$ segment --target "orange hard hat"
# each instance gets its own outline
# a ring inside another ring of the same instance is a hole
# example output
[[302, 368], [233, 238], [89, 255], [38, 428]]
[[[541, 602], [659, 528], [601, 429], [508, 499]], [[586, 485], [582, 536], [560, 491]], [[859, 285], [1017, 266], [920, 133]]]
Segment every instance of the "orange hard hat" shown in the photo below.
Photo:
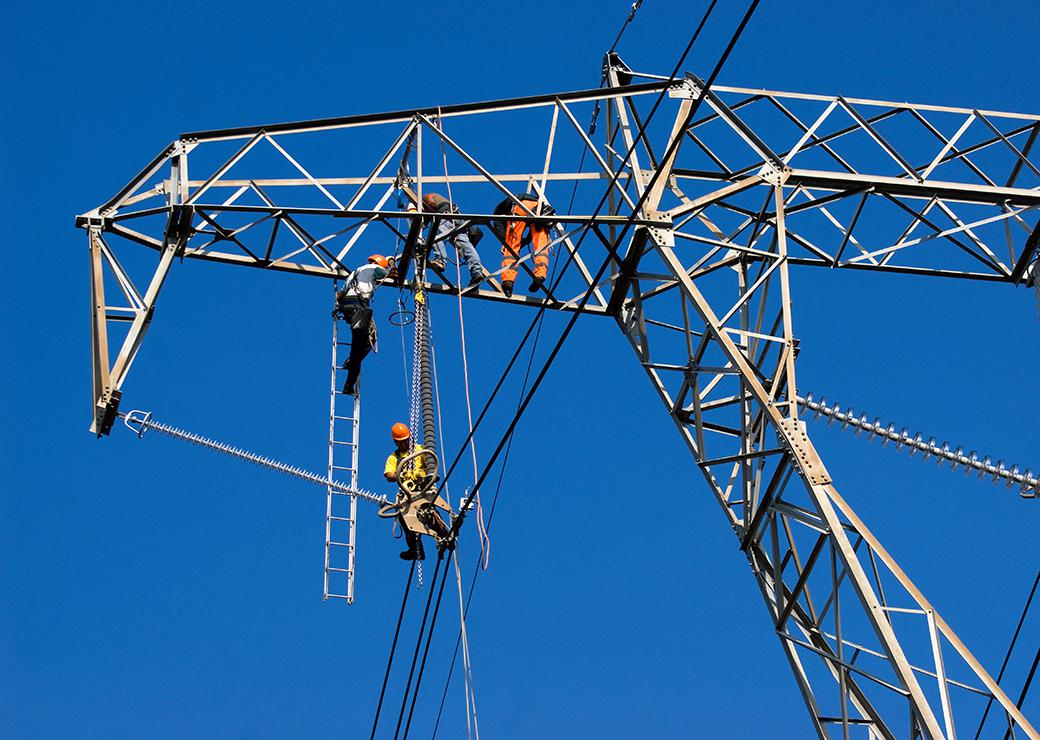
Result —
[[409, 439], [411, 435], [409, 427], [405, 423], [397, 422], [391, 428], [391, 436], [394, 441], [403, 441]]
[[389, 264], [388, 259], [384, 256], [380, 254], [373, 254], [368, 257], [368, 262], [376, 264], [385, 269], [388, 269]]

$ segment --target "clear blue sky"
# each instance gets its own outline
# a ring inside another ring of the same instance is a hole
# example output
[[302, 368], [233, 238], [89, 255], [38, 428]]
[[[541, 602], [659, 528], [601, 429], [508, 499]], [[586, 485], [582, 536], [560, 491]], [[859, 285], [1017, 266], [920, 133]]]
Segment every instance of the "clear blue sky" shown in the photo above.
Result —
[[[199, 3], [23, 4], [6, 7], [0, 27], [0, 191], [2, 418], [0, 429], [0, 737], [356, 737], [368, 732], [405, 575], [388, 530], [368, 512], [362, 522], [357, 607], [321, 602], [324, 492], [154, 435], [140, 441], [119, 428], [101, 442], [89, 435], [90, 356], [87, 251], [72, 217], [104, 200], [180, 131], [468, 101], [596, 86], [601, 58], [628, 9], [626, 2], [347, 4]], [[612, 321], [582, 320], [518, 432], [495, 523], [492, 568], [480, 579], [470, 622], [481, 726], [486, 737], [807, 737], [811, 728], [747, 566], [664, 411]], [[1037, 468], [1038, 315], [1032, 293], [1004, 286], [810, 270], [794, 278], [801, 385], [899, 422]], [[324, 465], [327, 404], [327, 286], [320, 281], [188, 262], [176, 268], [126, 390], [125, 406], [315, 469]], [[1035, 2], [764, 2], [720, 81], [730, 84], [1030, 112], [1037, 110]], [[986, 666], [996, 670], [1036, 567], [1037, 505], [1010, 492], [816, 426], [815, 439], [842, 491]], [[404, 412], [398, 336], [383, 325], [384, 352], [368, 361], [361, 483], [379, 488], [388, 425]], [[647, 0], [620, 47], [627, 62], [640, 69], [668, 72], [706, 4]], [[476, 400], [483, 400], [531, 313], [470, 303], [467, 316]], [[417, 719], [422, 736], [441, 692], [458, 617], [452, 582], [446, 595]], [[459, 444], [463, 431], [451, 302], [433, 305], [443, 345], [447, 437]], [[691, 488], [689, 528], [679, 531], [653, 502]], [[1040, 612], [1029, 623], [1008, 686], [1016, 691], [1040, 636]], [[462, 694], [451, 692], [443, 737], [464, 736]], [[706, 51], [692, 61], [703, 77], [714, 58]], [[551, 316], [544, 333], [555, 339], [563, 322]], [[386, 294], [376, 309], [381, 321], [393, 306]], [[410, 614], [404, 645], [413, 638], [418, 616]], [[387, 378], [377, 398], [374, 377]]]

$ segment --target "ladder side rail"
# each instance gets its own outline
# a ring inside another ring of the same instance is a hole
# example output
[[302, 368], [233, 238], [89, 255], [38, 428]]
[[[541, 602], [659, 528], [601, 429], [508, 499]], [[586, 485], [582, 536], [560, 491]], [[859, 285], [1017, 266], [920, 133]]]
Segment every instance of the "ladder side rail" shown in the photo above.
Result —
[[[347, 586], [347, 604], [354, 604], [355, 571], [356, 555], [357, 500], [354, 496], [349, 499], [350, 512], [349, 517], [349, 540]], [[351, 466], [351, 486], [356, 489], [358, 482], [361, 402], [361, 382], [359, 378], [355, 391], [352, 427]]]
[[[338, 358], [338, 317], [332, 316], [332, 343], [331, 347], [330, 392], [329, 443], [327, 477], [328, 482], [327, 491], [326, 521], [325, 532], [325, 557], [324, 566], [323, 597], [326, 601], [330, 596], [329, 581], [332, 512], [334, 491], [332, 483], [335, 478], [334, 473], [335, 457], [334, 452], [335, 446], [336, 398], [337, 382], [336, 373]], [[334, 296], [338, 286], [338, 281], [333, 281]], [[351, 484], [355, 486], [356, 480], [352, 477]]]

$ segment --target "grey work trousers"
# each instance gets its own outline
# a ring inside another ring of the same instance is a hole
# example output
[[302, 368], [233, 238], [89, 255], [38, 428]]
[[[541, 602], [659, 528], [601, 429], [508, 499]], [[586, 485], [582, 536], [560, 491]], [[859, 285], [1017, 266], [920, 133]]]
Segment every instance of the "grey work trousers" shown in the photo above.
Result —
[[[470, 240], [466, 228], [461, 228], [451, 239], [462, 262], [469, 271], [471, 278], [483, 277], [484, 271], [479, 255]], [[437, 231], [433, 246], [433, 250], [436, 258], [444, 262], [448, 261], [445, 247], [446, 235], [457, 228], [461, 227], [464, 222], [451, 219], [443, 219], [438, 222]]]

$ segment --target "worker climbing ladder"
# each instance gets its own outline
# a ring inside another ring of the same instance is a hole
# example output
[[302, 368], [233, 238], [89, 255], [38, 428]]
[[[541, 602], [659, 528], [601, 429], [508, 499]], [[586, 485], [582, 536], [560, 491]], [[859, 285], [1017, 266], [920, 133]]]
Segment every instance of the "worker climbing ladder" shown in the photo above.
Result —
[[[346, 354], [341, 348], [349, 351], [351, 334], [348, 327], [344, 334], [348, 341], [340, 341], [339, 334], [341, 319], [338, 314], [333, 316], [332, 335], [328, 472], [325, 542], [324, 599], [335, 598], [345, 599], [349, 605], [354, 603], [354, 581], [356, 546], [356, 500], [332, 484], [349, 472], [350, 488], [355, 489], [358, 484], [358, 450], [361, 403], [359, 381], [352, 396], [343, 393], [338, 373], [345, 372], [342, 358]], [[334, 281], [334, 294], [340, 287], [338, 281]]]

